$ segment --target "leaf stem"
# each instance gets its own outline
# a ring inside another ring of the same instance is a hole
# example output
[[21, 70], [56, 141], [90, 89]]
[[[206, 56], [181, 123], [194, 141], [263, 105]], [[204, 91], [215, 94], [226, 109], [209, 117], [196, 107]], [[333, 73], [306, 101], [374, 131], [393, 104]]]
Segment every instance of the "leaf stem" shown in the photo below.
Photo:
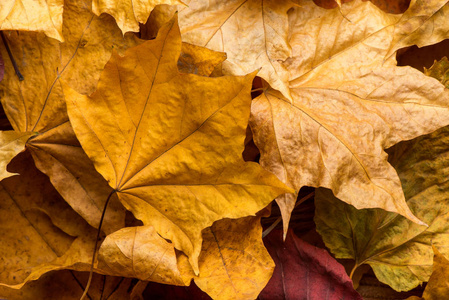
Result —
[[[280, 216], [273, 224], [262, 233], [262, 238], [266, 237], [279, 223], [282, 219], [282, 216]], [[294, 208], [295, 208], [307, 200], [314, 196], [315, 192], [314, 191], [297, 201]]]
[[87, 294], [88, 291], [92, 280], [94, 264], [96, 259], [97, 253], [97, 248], [103, 222], [106, 210], [109, 202], [112, 196], [116, 191], [117, 190], [113, 190], [108, 196], [103, 209], [99, 225], [95, 242], [94, 251], [92, 257], [92, 259], [90, 271], [88, 281], [83, 294], [80, 298], [80, 300], [83, 300]]
[[19, 79], [19, 81], [23, 81], [24, 79], [23, 75], [20, 72], [17, 64], [14, 58], [10, 49], [7, 41], [5, 36], [4, 35], [3, 31], [0, 31], [1, 36], [6, 49], [8, 53], [10, 59], [14, 68], [15, 72]]
[[357, 263], [356, 263], [350, 273], [349, 277], [352, 281], [352, 278], [356, 269], [357, 269], [358, 265]]

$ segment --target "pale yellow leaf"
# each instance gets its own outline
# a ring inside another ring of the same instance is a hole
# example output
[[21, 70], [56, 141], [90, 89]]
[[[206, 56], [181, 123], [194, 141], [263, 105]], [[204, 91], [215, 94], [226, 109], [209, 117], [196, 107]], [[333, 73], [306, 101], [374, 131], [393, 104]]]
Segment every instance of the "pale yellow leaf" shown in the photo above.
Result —
[[2, 0], [0, 3], [0, 30], [13, 30], [34, 31], [43, 32], [49, 37], [56, 39], [63, 42], [64, 38], [62, 33], [63, 13], [64, 0]]
[[227, 53], [227, 60], [223, 65], [224, 74], [244, 75], [259, 69], [258, 75], [264, 79], [274, 88], [282, 92], [285, 97], [290, 98], [290, 92], [288, 88], [288, 74], [281, 62], [292, 54], [287, 40], [288, 30], [287, 10], [295, 5], [291, 1], [261, 0], [243, 0], [221, 1], [195, 0], [188, 2], [188, 7], [180, 9], [180, 25], [183, 41]]

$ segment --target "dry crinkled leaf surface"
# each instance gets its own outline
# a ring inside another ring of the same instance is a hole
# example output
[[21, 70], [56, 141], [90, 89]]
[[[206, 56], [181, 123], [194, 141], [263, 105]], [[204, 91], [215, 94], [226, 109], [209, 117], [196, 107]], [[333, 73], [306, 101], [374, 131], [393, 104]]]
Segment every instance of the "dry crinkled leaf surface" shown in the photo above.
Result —
[[361, 296], [354, 290], [352, 282], [346, 273], [344, 267], [333, 258], [326, 250], [315, 247], [302, 240], [295, 235], [290, 229], [284, 242], [282, 231], [275, 230], [265, 238], [264, 243], [276, 263], [274, 274], [267, 285], [259, 296], [260, 300], [283, 299], [303, 299], [322, 300], [345, 299], [362, 300]]
[[[415, 222], [420, 223], [407, 206], [397, 173], [387, 161], [387, 154], [382, 150], [398, 142], [431, 132], [449, 123], [449, 92], [440, 83], [409, 67], [397, 67], [394, 58], [384, 61], [394, 30], [393, 24], [398, 20], [397, 16], [385, 14], [369, 2], [356, 1], [343, 5], [341, 9], [328, 10], [320, 8], [308, 1], [302, 1], [299, 8], [294, 8], [290, 15], [291, 41], [294, 56], [285, 62], [290, 74], [290, 85], [293, 101], [289, 101], [278, 92], [268, 89], [253, 102], [250, 124], [254, 134], [254, 140], [261, 152], [261, 164], [288, 185], [298, 191], [303, 186], [326, 187], [332, 189], [338, 198], [359, 208], [372, 208], [377, 207], [404, 215]], [[286, 229], [296, 198], [293, 194], [277, 199], [281, 208]]]
[[[327, 246], [338, 258], [352, 258], [356, 260], [356, 266], [366, 263], [371, 265], [378, 279], [399, 291], [407, 291], [428, 280], [432, 270], [433, 245], [445, 256], [449, 256], [449, 242], [447, 233], [449, 229], [448, 179], [449, 127], [445, 127], [427, 136], [421, 137], [409, 142], [399, 144], [393, 148], [394, 165], [400, 176], [408, 204], [417, 217], [427, 223], [429, 227], [421, 226], [393, 213], [389, 213], [379, 209], [358, 210], [351, 206], [335, 199], [330, 191], [319, 190], [315, 199], [316, 203], [316, 211], [315, 220], [317, 227]], [[338, 219], [331, 217], [339, 215]], [[394, 155], [397, 150], [398, 154]]]
[[449, 24], [447, 20], [449, 12], [449, 2], [446, 0], [412, 0], [409, 8], [401, 17], [397, 24], [394, 25], [394, 32], [389, 50], [385, 57], [389, 57], [392, 55], [399, 49], [414, 45], [420, 47], [435, 44], [449, 37]]
[[[6, 77], [0, 84], [1, 100], [6, 113], [14, 129], [18, 132], [34, 131], [40, 133], [35, 139], [27, 141], [26, 147], [29, 148], [38, 168], [48, 176], [56, 188], [70, 205], [93, 226], [98, 226], [102, 210], [108, 194], [112, 190], [102, 176], [96, 172], [91, 162], [79, 145], [69, 123], [60, 82], [61, 78], [67, 80], [73, 88], [82, 93], [90, 94], [94, 91], [101, 71], [111, 55], [113, 49], [120, 51], [138, 43], [135, 38], [128, 36], [123, 37], [113, 18], [106, 15], [97, 17], [88, 9], [92, 3], [88, 0], [65, 0], [63, 32], [65, 43], [61, 44], [41, 33], [29, 32], [4, 32], [25, 81], [19, 81], [9, 60], [6, 64]], [[116, 201], [112, 201], [112, 205], [105, 215], [104, 231], [110, 233], [124, 226], [124, 208]], [[4, 57], [8, 56], [3, 43], [0, 47]]]
[[177, 63], [181, 48], [181, 40], [177, 22], [172, 21], [161, 29], [156, 39], [128, 50], [123, 57], [114, 54], [105, 67], [95, 93], [90, 96], [81, 95], [68, 88], [64, 90], [71, 122], [78, 139], [97, 169], [117, 192], [121, 203], [146, 225], [152, 225], [161, 236], [172, 241], [175, 247], [188, 255], [194, 270], [198, 270], [197, 259], [201, 249], [201, 230], [222, 218], [235, 218], [254, 214], [265, 206], [276, 196], [289, 190], [271, 174], [265, 171], [257, 163], [245, 163], [241, 157], [251, 99], [249, 95], [253, 76], [210, 78], [178, 72]]
[[51, 185], [47, 177], [35, 168], [31, 157], [27, 152], [16, 157], [10, 164], [11, 170], [20, 174], [0, 181], [0, 214], [2, 234], [0, 238], [1, 265], [0, 284], [16, 288], [20, 288], [26, 282], [38, 279], [43, 273], [64, 268], [87, 271], [90, 265], [95, 237], [95, 231], [78, 215], [67, 204], [58, 194]]
[[183, 5], [184, 3], [179, 0], [92, 0], [92, 10], [95, 14], [99, 15], [103, 13], [107, 13], [113, 16], [122, 32], [125, 33], [129, 31], [139, 31], [139, 23], [146, 23], [147, 20], [151, 12], [156, 6], [161, 4], [172, 5]]
[[223, 65], [224, 74], [245, 75], [259, 69], [258, 76], [264, 78], [273, 88], [282, 92], [289, 99], [290, 93], [288, 86], [288, 72], [281, 63], [292, 54], [287, 40], [288, 32], [287, 10], [295, 5], [289, 0], [282, 1], [270, 0], [243, 0], [221, 1], [193, 0], [185, 3], [189, 6], [180, 9], [179, 20], [183, 41], [227, 53], [227, 59]]
[[449, 261], [438, 251], [436, 247], [433, 247], [434, 254], [433, 263], [433, 271], [430, 277], [426, 287], [423, 293], [422, 298], [415, 296], [407, 298], [407, 300], [437, 300], [446, 298], [449, 293], [449, 284], [448, 280], [449, 276]]
[[209, 228], [203, 230], [203, 247], [199, 259], [199, 276], [194, 275], [185, 255], [181, 254], [178, 258], [178, 265], [187, 285], [192, 277], [196, 285], [214, 299], [255, 299], [268, 282], [273, 272], [274, 264], [262, 241], [262, 228], [260, 222], [261, 216], [240, 218], [236, 220], [228, 219], [219, 220]]
[[107, 236], [103, 242], [99, 251], [99, 268], [103, 271], [110, 275], [121, 276], [135, 278], [146, 281], [150, 281], [174, 285], [184, 285], [182, 278], [177, 266], [177, 262], [174, 248], [172, 244], [161, 238], [151, 226], [140, 226], [136, 227], [129, 227], [123, 228]]
[[64, 0], [2, 0], [0, 3], [0, 30], [14, 30], [35, 31], [44, 32], [47, 36], [63, 42], [64, 38], [62, 34], [63, 12]]

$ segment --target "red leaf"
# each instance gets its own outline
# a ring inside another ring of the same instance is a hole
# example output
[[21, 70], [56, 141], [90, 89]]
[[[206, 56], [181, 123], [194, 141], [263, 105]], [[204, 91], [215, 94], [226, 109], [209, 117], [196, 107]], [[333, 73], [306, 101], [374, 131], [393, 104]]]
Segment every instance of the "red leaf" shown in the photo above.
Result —
[[264, 243], [276, 265], [273, 276], [259, 297], [261, 300], [270, 299], [293, 299], [297, 300], [304, 299], [310, 300], [357, 299], [363, 299], [354, 289], [351, 280], [346, 273], [343, 266], [330, 256], [326, 250], [315, 247], [296, 237], [290, 229], [285, 242], [282, 241], [282, 230], [274, 231], [273, 232], [264, 239]]

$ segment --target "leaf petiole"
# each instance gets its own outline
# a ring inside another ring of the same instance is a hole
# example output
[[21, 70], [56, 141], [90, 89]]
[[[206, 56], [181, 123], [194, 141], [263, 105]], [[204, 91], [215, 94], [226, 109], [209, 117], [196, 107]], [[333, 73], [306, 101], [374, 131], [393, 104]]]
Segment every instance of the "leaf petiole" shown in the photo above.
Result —
[[95, 261], [97, 254], [97, 248], [103, 222], [106, 210], [109, 202], [112, 196], [116, 191], [117, 190], [113, 190], [108, 196], [103, 209], [97, 232], [96, 241], [95, 239], [94, 253], [93, 251], [91, 266], [88, 281], [84, 290], [83, 294], [80, 298], [80, 300], [83, 300], [87, 294], [92, 280], [93, 274], [93, 270]]

